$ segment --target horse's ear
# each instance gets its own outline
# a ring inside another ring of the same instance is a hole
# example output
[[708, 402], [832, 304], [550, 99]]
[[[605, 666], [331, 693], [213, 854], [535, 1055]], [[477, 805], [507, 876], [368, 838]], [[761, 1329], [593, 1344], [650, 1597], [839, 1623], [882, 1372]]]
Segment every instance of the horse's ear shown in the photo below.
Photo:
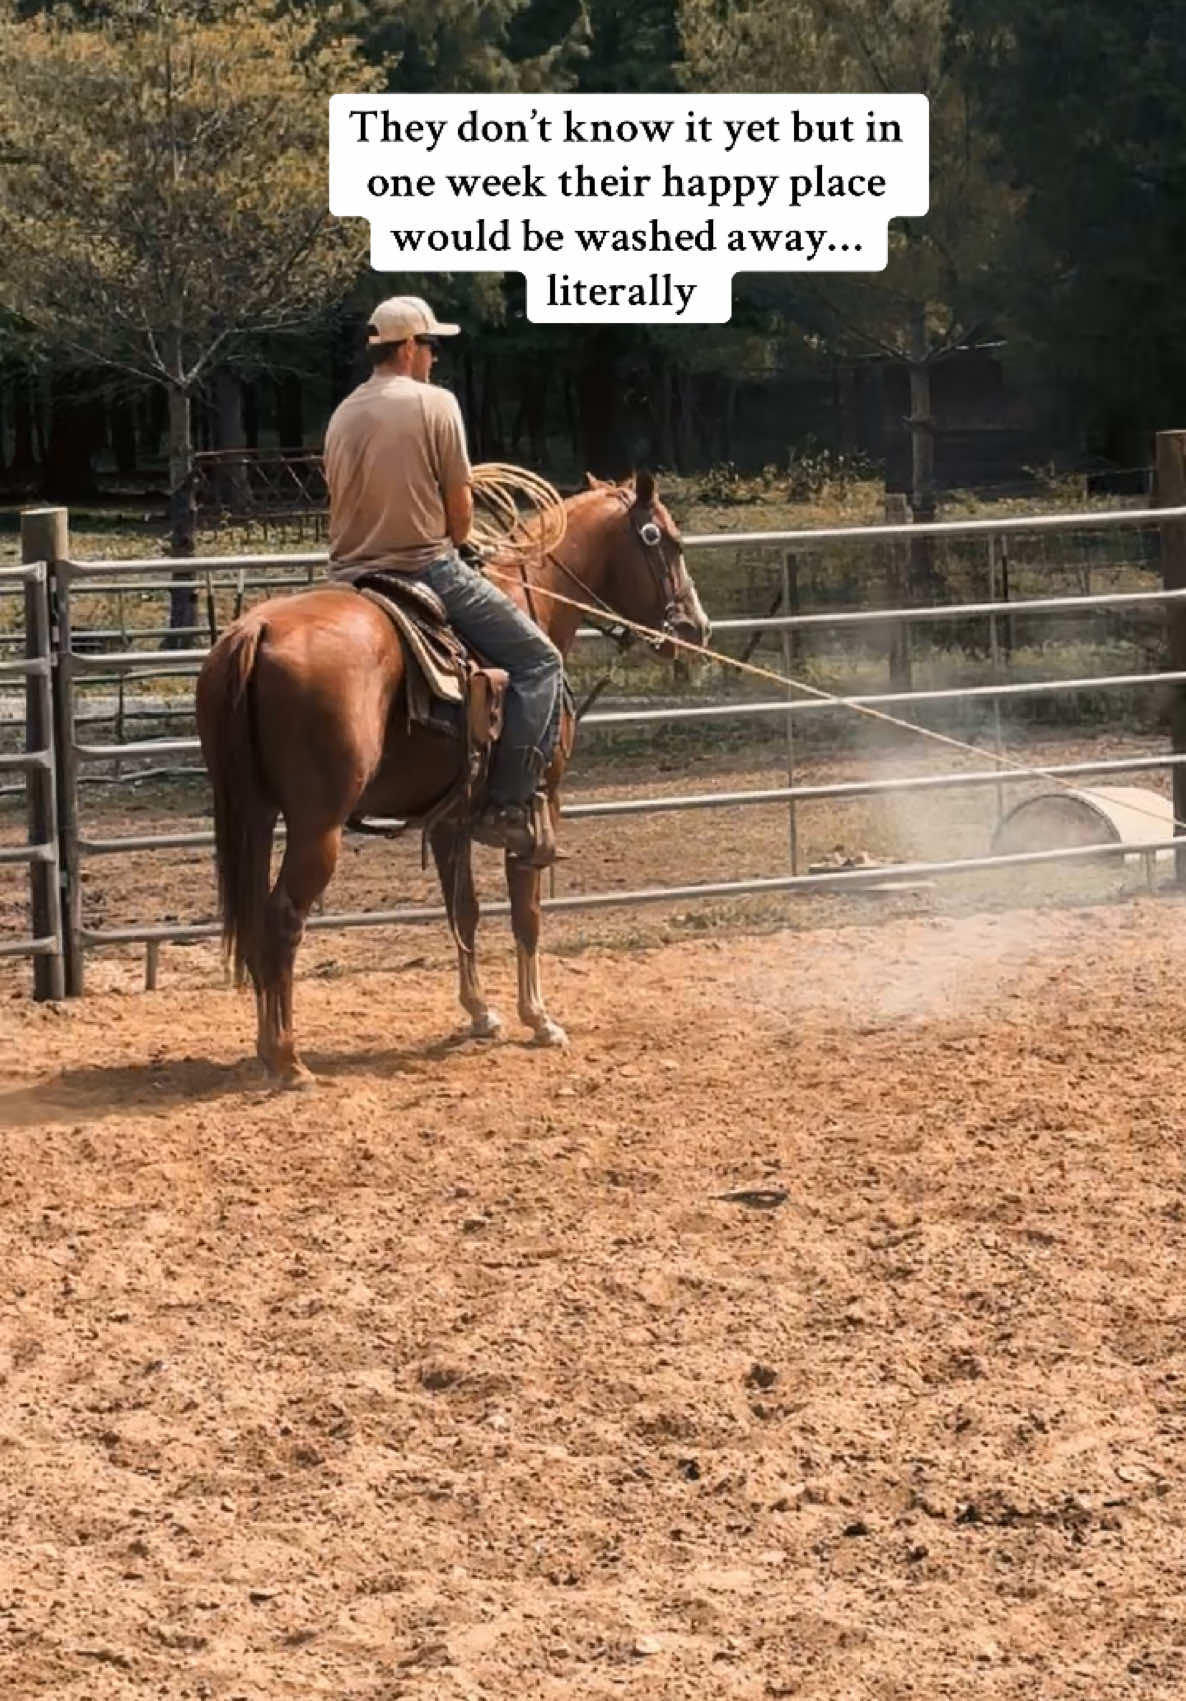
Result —
[[600, 479], [596, 477], [591, 472], [586, 471], [585, 477], [586, 481], [586, 487], [591, 490], [598, 489], [606, 487], [606, 481]]
[[648, 469], [640, 469], [635, 472], [634, 477], [636, 500], [639, 506], [650, 507], [653, 502], [656, 488], [654, 475]]

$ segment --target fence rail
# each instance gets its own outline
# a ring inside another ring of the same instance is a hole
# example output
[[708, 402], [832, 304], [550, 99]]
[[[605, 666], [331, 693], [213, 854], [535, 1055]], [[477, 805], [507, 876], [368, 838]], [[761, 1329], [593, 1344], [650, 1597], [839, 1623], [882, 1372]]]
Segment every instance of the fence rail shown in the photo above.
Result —
[[[786, 724], [786, 786], [608, 799], [566, 806], [568, 820], [776, 804], [788, 810], [790, 871], [758, 878], [563, 895], [546, 900], [547, 909], [559, 911], [784, 892], [855, 889], [873, 882], [977, 872], [986, 869], [1183, 847], [1180, 840], [891, 865], [812, 874], [798, 868], [796, 809], [811, 800], [885, 796], [1010, 783], [1028, 777], [1068, 778], [1167, 768], [1177, 776], [1186, 762], [1186, 746], [1160, 756], [1063, 764], [1049, 769], [1004, 767], [999, 715], [1002, 701], [1064, 692], [1171, 687], [1177, 700], [1186, 700], [1186, 659], [1164, 670], [1023, 681], [1006, 679], [998, 637], [999, 621], [1112, 609], [1172, 609], [1186, 598], [1186, 576], [1160, 590], [1122, 591], [1082, 596], [1002, 597], [998, 568], [1005, 536], [1028, 533], [1060, 533], [1171, 525], [1181, 534], [1186, 506], [951, 522], [695, 536], [684, 540], [688, 554], [745, 546], [777, 552], [786, 588], [791, 557], [839, 542], [875, 545], [931, 537], [980, 540], [987, 546], [989, 598], [960, 604], [729, 617], [715, 622], [716, 633], [780, 638], [785, 676], [792, 672], [794, 634], [830, 627], [849, 632], [985, 619], [989, 625], [994, 679], [987, 685], [851, 693], [826, 700], [796, 694], [790, 682], [785, 697], [661, 708], [600, 709], [585, 717], [590, 728], [775, 716]], [[85, 770], [101, 763], [150, 761], [197, 754], [196, 737], [89, 739], [83, 729], [98, 721], [177, 717], [184, 710], [128, 711], [122, 697], [123, 681], [189, 676], [200, 667], [205, 651], [131, 648], [169, 629], [116, 627], [74, 632], [73, 615], [80, 595], [176, 591], [175, 564], [167, 559], [80, 561], [69, 558], [63, 510], [59, 516], [46, 533], [57, 619], [57, 646], [46, 644], [20, 659], [0, 662], [0, 675], [26, 679], [31, 729], [47, 711], [53, 679], [53, 736], [0, 760], [0, 771], [23, 771], [32, 793], [36, 780], [48, 781], [55, 825], [0, 861], [25, 860], [33, 877], [46, 870], [61, 908], [29, 940], [0, 943], [0, 955], [20, 951], [64, 962], [66, 993], [81, 992], [86, 951], [111, 945], [145, 942], [154, 954], [163, 942], [216, 938], [218, 925], [201, 920], [125, 927], [96, 927], [82, 921], [81, 880], [86, 859], [210, 847], [210, 832], [93, 835], [82, 828], [79, 784]], [[861, 707], [899, 712], [961, 702], [987, 702], [994, 710], [997, 764], [974, 771], [808, 785], [796, 781], [795, 724], [804, 713]], [[302, 588], [328, 558], [321, 553], [197, 557], [184, 563], [186, 573], [222, 590]], [[410, 906], [377, 912], [324, 914], [309, 924], [326, 928], [397, 924], [441, 918], [438, 906]], [[119, 716], [90, 713], [82, 707], [79, 688], [114, 681], [121, 691]], [[39, 587], [45, 608], [45, 570], [17, 569]], [[123, 643], [124, 648], [95, 650], [98, 641]], [[208, 628], [197, 625], [187, 635], [199, 638]], [[582, 641], [598, 635], [585, 627]]]

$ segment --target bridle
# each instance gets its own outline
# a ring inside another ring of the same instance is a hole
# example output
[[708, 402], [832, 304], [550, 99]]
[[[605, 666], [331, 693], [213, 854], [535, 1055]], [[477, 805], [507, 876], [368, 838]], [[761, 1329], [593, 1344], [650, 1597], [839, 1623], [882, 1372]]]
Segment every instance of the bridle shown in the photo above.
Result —
[[[673, 566], [662, 547], [663, 532], [652, 517], [631, 528], [642, 552], [649, 572], [663, 604], [662, 637], [641, 640], [651, 649], [659, 652], [664, 641], [675, 633], [680, 598], [687, 587], [687, 576], [681, 554]], [[542, 551], [542, 559], [551, 561], [586, 598], [606, 614], [610, 622], [607, 632], [623, 653], [638, 640], [635, 633], [620, 624], [611, 606], [552, 550]], [[629, 513], [635, 505], [630, 492], [615, 486], [611, 492]], [[539, 620], [532, 605], [524, 568], [524, 582], [532, 615]]]

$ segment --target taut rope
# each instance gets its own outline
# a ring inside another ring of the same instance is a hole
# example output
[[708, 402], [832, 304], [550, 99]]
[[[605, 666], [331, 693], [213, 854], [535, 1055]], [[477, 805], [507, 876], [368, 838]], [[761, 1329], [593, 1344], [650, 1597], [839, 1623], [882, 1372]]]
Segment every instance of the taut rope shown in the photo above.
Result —
[[[810, 697], [831, 702], [867, 717], [981, 759], [987, 754], [1001, 768], [1016, 770], [1026, 777], [1038, 777], [1063, 790], [1090, 792], [1087, 787], [1076, 787], [1068, 780], [1046, 770], [997, 752], [989, 753], [963, 741], [904, 720], [868, 705], [856, 703], [826, 690], [751, 662], [739, 660], [628, 619], [615, 611], [613, 617], [616, 623], [657, 647], [668, 644], [693, 656], [712, 660], [735, 671], [805, 693]], [[594, 618], [604, 618], [604, 611], [542, 586], [533, 584], [532, 591]], [[488, 577], [514, 584], [514, 578], [488, 565], [483, 569]], [[1163, 825], [1164, 818], [1136, 805], [1130, 805], [1133, 811]], [[1171, 815], [1172, 827], [1186, 833], [1186, 823]]]

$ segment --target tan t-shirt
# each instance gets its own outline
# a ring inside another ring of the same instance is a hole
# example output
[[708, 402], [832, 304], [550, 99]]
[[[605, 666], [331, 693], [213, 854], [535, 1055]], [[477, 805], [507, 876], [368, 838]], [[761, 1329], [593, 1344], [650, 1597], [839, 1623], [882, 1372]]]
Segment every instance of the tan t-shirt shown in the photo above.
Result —
[[364, 568], [415, 570], [437, 560], [450, 549], [443, 490], [468, 483], [471, 475], [462, 416], [456, 399], [450, 391], [403, 376], [376, 373], [343, 400], [331, 417], [325, 436], [324, 465], [330, 500], [329, 548], [332, 574], [345, 577]]

